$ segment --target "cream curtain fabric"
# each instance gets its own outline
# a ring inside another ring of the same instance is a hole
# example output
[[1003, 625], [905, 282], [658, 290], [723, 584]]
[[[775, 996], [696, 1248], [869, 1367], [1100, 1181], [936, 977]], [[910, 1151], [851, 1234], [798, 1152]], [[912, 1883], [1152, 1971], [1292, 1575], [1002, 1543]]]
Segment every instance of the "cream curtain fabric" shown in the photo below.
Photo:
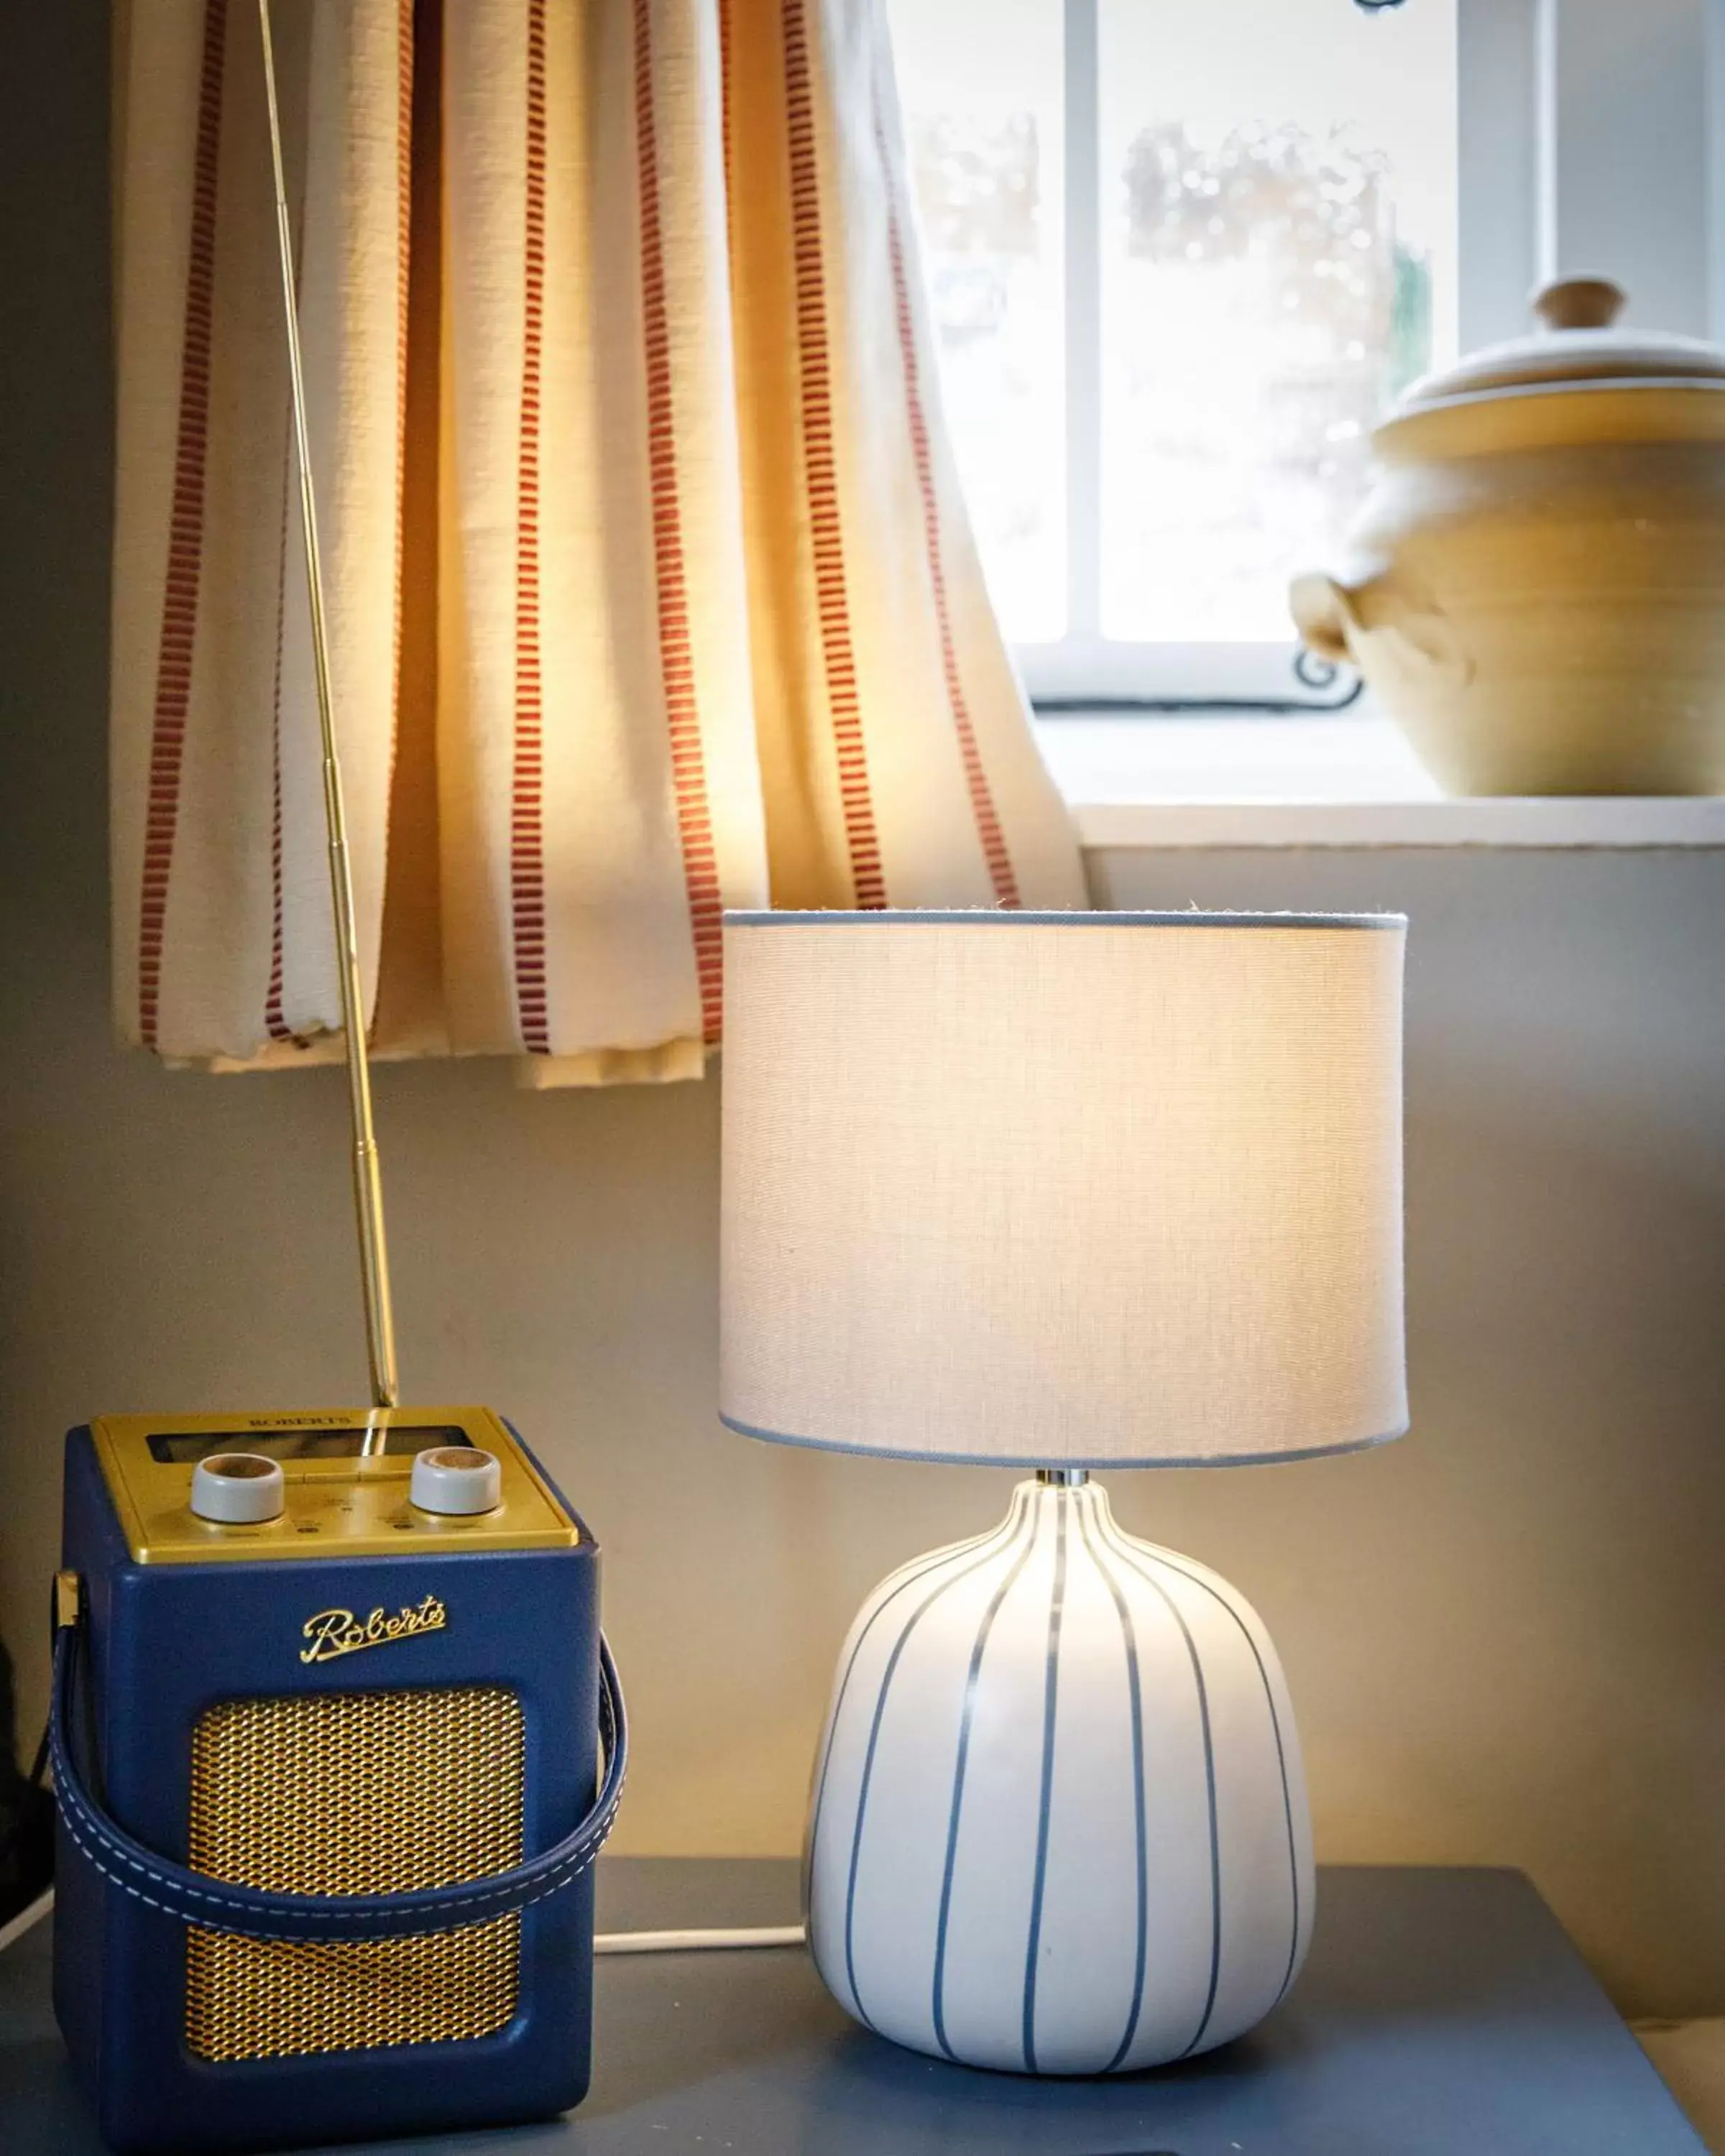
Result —
[[[987, 602], [942, 427], [881, 5], [867, 0], [276, 0], [275, 14], [362, 955], [377, 1052], [511, 1054], [542, 1084], [694, 1075], [717, 1038], [724, 906], [1083, 906], [1082, 871]], [[251, 1068], [333, 1054], [339, 1020], [256, 18], [249, 0], [146, 0], [121, 28], [118, 470], [114, 610], [113, 855], [116, 1017], [126, 1038], [172, 1060]]]

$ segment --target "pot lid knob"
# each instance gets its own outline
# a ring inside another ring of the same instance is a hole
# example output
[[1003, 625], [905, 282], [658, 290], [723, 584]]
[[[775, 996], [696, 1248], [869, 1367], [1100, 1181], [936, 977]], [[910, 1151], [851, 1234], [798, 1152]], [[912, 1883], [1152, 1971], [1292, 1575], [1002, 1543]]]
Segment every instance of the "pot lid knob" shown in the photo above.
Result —
[[1537, 290], [1530, 302], [1543, 328], [1549, 332], [1605, 329], [1615, 322], [1626, 303], [1626, 293], [1614, 280], [1600, 276], [1575, 276], [1551, 281]]

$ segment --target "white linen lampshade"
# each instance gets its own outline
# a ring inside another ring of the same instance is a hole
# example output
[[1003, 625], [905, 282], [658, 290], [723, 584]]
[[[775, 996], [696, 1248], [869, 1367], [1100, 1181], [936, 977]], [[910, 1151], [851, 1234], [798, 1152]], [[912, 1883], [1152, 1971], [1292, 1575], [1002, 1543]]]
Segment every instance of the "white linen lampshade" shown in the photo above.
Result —
[[1273, 1643], [1245, 1598], [1208, 1568], [1122, 1532], [1090, 1468], [1276, 1460], [1372, 1445], [1405, 1426], [1401, 1281], [1401, 916], [1024, 914], [732, 915], [726, 932], [721, 1344], [723, 1419], [751, 1435], [911, 1458], [1034, 1466], [997, 1530], [901, 1566], [864, 1602], [843, 1650], [814, 1777], [805, 1870], [810, 1952], [839, 2004], [876, 2032], [947, 2061], [1038, 2074], [1128, 2071], [1214, 2048], [1271, 2012], [1297, 1975], [1312, 1933], [1312, 1834], [1291, 1707]]
[[756, 1437], [925, 1458], [1046, 1466], [1205, 1463], [1281, 1458], [1373, 1444], [1405, 1428], [1401, 1278], [1401, 916], [981, 913], [730, 915], [726, 928], [721, 1416]]

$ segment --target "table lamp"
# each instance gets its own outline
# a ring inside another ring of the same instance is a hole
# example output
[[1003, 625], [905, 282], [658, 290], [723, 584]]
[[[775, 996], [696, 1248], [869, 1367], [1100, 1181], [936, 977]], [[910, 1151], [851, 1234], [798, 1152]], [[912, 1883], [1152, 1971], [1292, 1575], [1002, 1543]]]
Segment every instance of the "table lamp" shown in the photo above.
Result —
[[970, 2065], [1045, 2075], [1127, 2071], [1209, 2051], [1257, 2023], [1295, 1979], [1312, 1934], [1313, 1881], [1309, 1816], [1293, 1716], [1276, 1650], [1244, 1597], [1203, 1565], [1125, 1534], [1091, 1474], [1101, 1468], [1281, 1461], [1370, 1445], [1404, 1431], [1400, 1016], [1402, 916], [997, 912], [732, 913], [726, 922], [721, 1327], [721, 1419], [753, 1437], [907, 1459], [1031, 1468], [996, 1529], [902, 1565], [865, 1601], [844, 1647], [815, 1769], [804, 1861], [809, 1945], [826, 1986], [857, 2020], [906, 2046]]

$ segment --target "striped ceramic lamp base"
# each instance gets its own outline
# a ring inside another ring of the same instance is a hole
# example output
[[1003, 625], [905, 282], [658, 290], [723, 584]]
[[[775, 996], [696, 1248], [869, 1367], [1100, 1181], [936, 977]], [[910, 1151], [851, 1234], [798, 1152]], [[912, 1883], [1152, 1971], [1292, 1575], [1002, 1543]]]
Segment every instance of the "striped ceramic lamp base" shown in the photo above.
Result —
[[1309, 1817], [1291, 1711], [1278, 1659], [1260, 1620], [1236, 1592], [1201, 1565], [1125, 1535], [1096, 1485], [1040, 1480], [1019, 1485], [1006, 1520], [993, 1534], [919, 1558], [882, 1582], [862, 1608], [846, 1644], [819, 1766], [806, 1857], [810, 1947], [838, 2002], [865, 2025], [904, 2046], [973, 2066], [1045, 2074], [1129, 2071], [1195, 2055], [1241, 2035], [1275, 2005], [1296, 1976], [1310, 1938], [1313, 1887]]

